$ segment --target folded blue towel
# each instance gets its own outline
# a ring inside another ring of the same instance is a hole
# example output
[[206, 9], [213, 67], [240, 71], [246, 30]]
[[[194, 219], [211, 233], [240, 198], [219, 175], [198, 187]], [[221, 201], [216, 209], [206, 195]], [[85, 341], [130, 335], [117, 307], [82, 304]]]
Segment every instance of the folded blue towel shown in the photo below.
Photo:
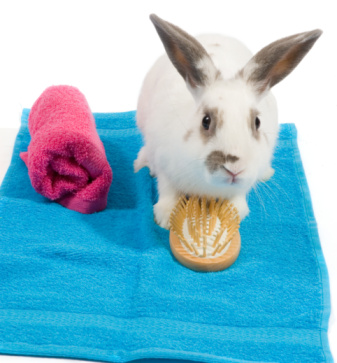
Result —
[[274, 161], [275, 175], [267, 184], [260, 184], [249, 196], [250, 214], [241, 225], [242, 249], [237, 261], [229, 269], [214, 273], [195, 272], [180, 265], [170, 252], [168, 232], [154, 224], [152, 206], [157, 197], [155, 183], [146, 169], [133, 174], [133, 162], [142, 143], [140, 134], [135, 125], [135, 112], [111, 114], [95, 114], [98, 132], [103, 142], [114, 176], [105, 210], [88, 216], [68, 209], [43, 197], [32, 188], [24, 162], [19, 157], [19, 152], [26, 150], [30, 139], [27, 127], [28, 110], [24, 110], [11, 164], [0, 190], [0, 353], [7, 354], [78, 358], [114, 362], [153, 358], [160, 359], [180, 359], [207, 362], [332, 362], [327, 334], [330, 305], [328, 275], [321, 249], [307, 185], [297, 145], [295, 125], [282, 124]]

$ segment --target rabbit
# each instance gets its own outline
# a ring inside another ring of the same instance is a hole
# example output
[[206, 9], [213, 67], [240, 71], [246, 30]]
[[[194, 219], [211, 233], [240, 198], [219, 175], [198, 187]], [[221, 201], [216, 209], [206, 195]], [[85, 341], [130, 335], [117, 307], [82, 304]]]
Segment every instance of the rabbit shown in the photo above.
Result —
[[140, 150], [134, 164], [135, 173], [143, 167], [148, 167], [152, 176], [157, 178], [159, 198], [154, 207], [155, 220], [161, 227], [169, 229], [169, 216], [181, 195], [196, 195], [226, 199], [232, 202], [237, 209], [241, 220], [248, 216], [249, 210], [246, 199], [247, 194], [257, 182], [268, 180], [274, 173], [271, 163], [278, 134], [278, 122], [276, 101], [270, 89], [288, 75], [304, 57], [323, 32], [319, 29], [287, 37], [274, 42], [259, 51], [255, 56], [238, 40], [220, 35], [204, 35], [194, 38], [183, 30], [151, 13], [150, 17], [164, 46], [166, 54], [159, 58], [145, 77], [138, 100], [136, 119], [145, 144]]

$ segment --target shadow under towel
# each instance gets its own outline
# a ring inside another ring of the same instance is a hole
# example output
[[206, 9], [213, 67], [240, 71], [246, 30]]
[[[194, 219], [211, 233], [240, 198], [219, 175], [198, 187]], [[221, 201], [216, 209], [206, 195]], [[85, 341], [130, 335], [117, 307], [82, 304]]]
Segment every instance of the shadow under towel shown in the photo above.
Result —
[[282, 124], [274, 161], [275, 175], [267, 183], [258, 185], [249, 195], [250, 214], [241, 224], [242, 249], [237, 261], [229, 269], [214, 273], [195, 272], [184, 267], [175, 260], [169, 248], [168, 232], [154, 223], [152, 206], [157, 197], [155, 181], [146, 168], [134, 175], [133, 162], [142, 144], [141, 136], [135, 125], [135, 113], [94, 114], [98, 133], [104, 145], [108, 161], [114, 172], [114, 180], [109, 191], [107, 207], [103, 212], [87, 215], [74, 212], [44, 198], [32, 188], [24, 162], [19, 158], [19, 152], [26, 149], [30, 140], [27, 124], [29, 110], [24, 110], [11, 164], [0, 190], [0, 353], [7, 354], [75, 358], [114, 362], [123, 362], [140, 359], [144, 362], [184, 360], [204, 362], [332, 362], [327, 336], [330, 307], [328, 276], [319, 240], [308, 189], [297, 145], [295, 125]]

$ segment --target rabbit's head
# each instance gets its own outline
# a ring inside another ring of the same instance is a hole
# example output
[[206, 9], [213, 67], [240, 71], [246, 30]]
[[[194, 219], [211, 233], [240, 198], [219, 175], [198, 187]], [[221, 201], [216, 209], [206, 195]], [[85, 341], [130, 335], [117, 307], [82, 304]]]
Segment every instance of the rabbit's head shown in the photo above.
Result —
[[184, 139], [193, 158], [198, 159], [203, 166], [203, 177], [210, 186], [224, 186], [248, 190], [257, 180], [261, 179], [270, 165], [278, 129], [276, 115], [270, 115], [269, 107], [276, 109], [275, 104], [271, 105], [272, 99], [266, 102], [270, 89], [288, 75], [297, 65], [311, 48], [322, 32], [317, 30], [294, 35], [277, 41], [265, 47], [254, 56], [232, 78], [225, 78], [213, 62], [211, 57], [200, 43], [194, 38], [176, 26], [161, 19], [155, 15], [151, 15], [151, 19], [154, 24], [166, 50], [168, 56], [175, 67], [185, 81], [187, 87], [194, 99], [195, 103]]

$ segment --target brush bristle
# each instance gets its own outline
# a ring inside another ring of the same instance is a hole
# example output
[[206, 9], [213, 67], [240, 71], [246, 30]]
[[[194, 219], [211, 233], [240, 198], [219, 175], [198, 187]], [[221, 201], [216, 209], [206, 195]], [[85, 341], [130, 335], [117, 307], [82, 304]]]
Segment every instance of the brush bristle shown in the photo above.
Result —
[[219, 200], [196, 197], [187, 198], [183, 195], [179, 200], [170, 217], [171, 230], [175, 233], [186, 250], [193, 255], [203, 258], [209, 258], [216, 257], [222, 254], [229, 243], [233, 238], [239, 227], [240, 220], [238, 212], [234, 206], [228, 200]]

